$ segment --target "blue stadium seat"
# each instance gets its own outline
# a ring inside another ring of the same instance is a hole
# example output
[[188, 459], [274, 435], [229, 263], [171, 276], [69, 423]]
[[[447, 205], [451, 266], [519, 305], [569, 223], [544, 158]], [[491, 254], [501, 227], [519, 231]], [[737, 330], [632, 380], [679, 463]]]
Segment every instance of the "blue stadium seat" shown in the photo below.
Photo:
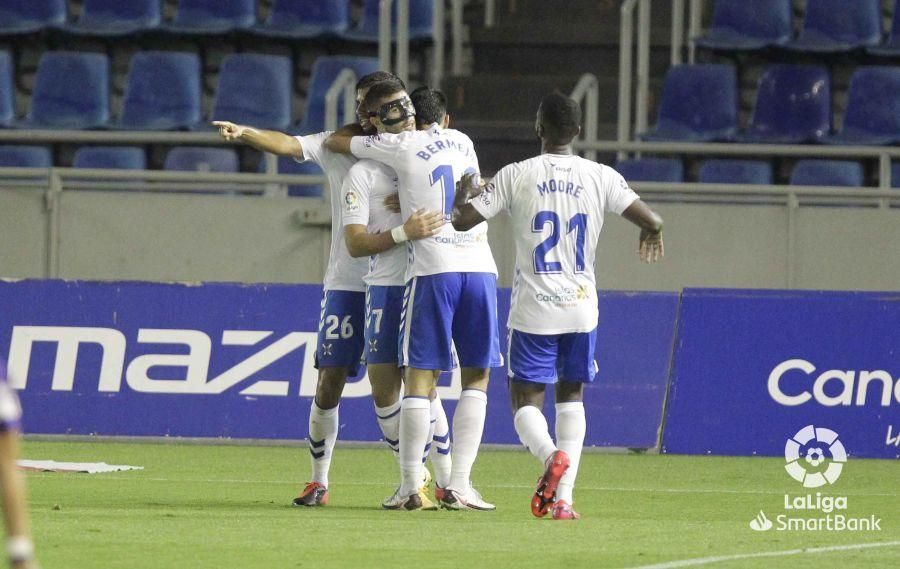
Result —
[[796, 51], [820, 53], [831, 53], [848, 52], [858, 48], [875, 46], [880, 42], [882, 34], [881, 29], [881, 0], [808, 0], [806, 4], [806, 10], [802, 29], [797, 39], [788, 43], [783, 47]]
[[8, 51], [0, 51], [0, 127], [10, 126], [15, 119], [15, 93], [14, 68], [11, 56]]
[[84, 0], [80, 18], [74, 23], [62, 26], [64, 31], [80, 35], [114, 37], [128, 35], [138, 32], [158, 28], [161, 23], [161, 0]]
[[667, 71], [664, 81], [656, 126], [642, 136], [645, 140], [702, 141], [731, 140], [736, 135], [738, 98], [736, 73], [734, 66], [718, 64], [699, 64], [695, 65], [676, 65]]
[[900, 188], [900, 162], [896, 161], [892, 163], [891, 172], [891, 188]]
[[257, 0], [179, 0], [174, 19], [171, 23], [165, 26], [166, 30], [175, 33], [193, 35], [205, 35], [222, 34], [237, 30], [243, 30], [251, 28], [256, 22]]
[[48, 168], [52, 166], [52, 156], [49, 148], [41, 146], [13, 146], [0, 146], [0, 168], [4, 167], [35, 168]]
[[0, 5], [0, 35], [14, 35], [38, 32], [47, 28], [65, 24], [67, 16], [66, 0], [1, 0]]
[[231, 148], [199, 147], [175, 147], [170, 150], [164, 162], [164, 170], [176, 171], [231, 173], [239, 171], [239, 166], [237, 152]]
[[[342, 34], [342, 38], [347, 40], [370, 43], [378, 43], [379, 17], [380, 0], [365, 0], [362, 17], [358, 25]], [[409, 40], [418, 40], [431, 39], [433, 35], [433, 0], [409, 0], [409, 7], [410, 12], [409, 21]], [[392, 22], [396, 22], [396, 9], [397, 5], [395, 1], [392, 5]]]
[[268, 18], [264, 23], [254, 26], [253, 32], [265, 36], [299, 39], [307, 39], [337, 35], [345, 31], [349, 25], [350, 17], [349, 4], [348, 0], [275, 0]]
[[712, 24], [703, 36], [695, 40], [695, 44], [700, 47], [713, 50], [746, 51], [756, 50], [775, 45], [785, 44], [793, 37], [791, 0], [716, 0], [714, 7]]
[[884, 42], [880, 45], [867, 48], [869, 54], [880, 56], [896, 57], [900, 57], [900, 0], [896, 0], [894, 7], [893, 16], [890, 33]]
[[886, 145], [900, 142], [900, 66], [863, 66], [857, 68], [850, 81], [847, 105], [841, 132], [823, 139], [823, 141], [832, 144]]
[[131, 60], [126, 83], [122, 115], [116, 127], [121, 129], [140, 130], [169, 130], [190, 128], [201, 120], [201, 82], [200, 61], [197, 53], [163, 52], [137, 52]]
[[809, 159], [807, 160], [799, 160], [795, 165], [790, 177], [790, 185], [815, 186], [836, 186], [859, 187], [863, 186], [864, 180], [862, 165], [854, 161]]
[[775, 65], [767, 68], [759, 81], [754, 109], [746, 131], [739, 135], [740, 140], [753, 143], [770, 143], [793, 144], [816, 141], [831, 133], [831, 100], [830, 77], [827, 68], [816, 66], [792, 65]]
[[638, 182], [642, 181], [651, 182], [684, 182], [684, 176], [682, 160], [675, 158], [643, 158], [617, 161], [614, 167], [628, 182]]
[[105, 127], [109, 120], [109, 62], [106, 55], [97, 53], [55, 51], [42, 54], [37, 70], [34, 88], [25, 120], [15, 125], [22, 128], [84, 129]]
[[[353, 69], [358, 79], [367, 74], [377, 71], [379, 67], [377, 58], [363, 57], [327, 56], [318, 58], [314, 63], [311, 75], [309, 91], [307, 96], [306, 107], [299, 130], [305, 134], [322, 131], [324, 127], [325, 111], [325, 94], [339, 73], [346, 68]], [[355, 117], [344, 117], [340, 124], [355, 121]], [[344, 107], [339, 100], [339, 109]]]
[[773, 184], [773, 171], [772, 166], [768, 161], [748, 160], [714, 159], [703, 161], [700, 167], [698, 179], [699, 183], [734, 184], [767, 185]]
[[147, 169], [146, 153], [142, 147], [115, 146], [106, 147], [82, 147], [75, 151], [73, 168], [94, 169], [118, 169], [141, 170]]
[[[301, 163], [289, 157], [279, 157], [277, 169], [278, 174], [289, 175], [323, 175], [323, 171], [314, 162], [305, 162]], [[321, 185], [290, 185], [288, 188], [288, 195], [294, 197], [322, 197], [324, 189]], [[258, 170], [261, 174], [266, 171], [265, 157], [260, 159]]]
[[247, 124], [266, 129], [283, 131], [289, 128], [291, 121], [292, 78], [292, 61], [288, 57], [254, 54], [233, 54], [224, 58], [219, 73], [219, 82], [211, 120], [227, 120], [241, 124]]

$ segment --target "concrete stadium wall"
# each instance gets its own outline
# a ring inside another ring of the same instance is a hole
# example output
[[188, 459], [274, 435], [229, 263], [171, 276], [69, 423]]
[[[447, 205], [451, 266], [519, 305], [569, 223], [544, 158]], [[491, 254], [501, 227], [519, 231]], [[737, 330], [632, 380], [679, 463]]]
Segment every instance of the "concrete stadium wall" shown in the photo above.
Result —
[[[602, 289], [678, 291], [686, 287], [783, 288], [875, 290], [894, 290], [900, 280], [900, 258], [894, 253], [900, 240], [900, 210], [854, 207], [801, 207], [793, 210], [777, 205], [653, 204], [665, 219], [666, 259], [658, 265], [646, 266], [636, 259], [638, 230], [617, 216], [607, 217], [597, 257], [598, 286]], [[67, 279], [321, 283], [327, 256], [331, 229], [301, 225], [296, 214], [303, 204], [298, 199], [182, 194], [126, 193], [66, 191], [59, 202], [59, 277]], [[0, 190], [0, 277], [46, 277], [49, 217], [41, 190]], [[510, 287], [515, 255], [508, 218], [491, 220], [490, 240], [500, 271], [500, 285]]]

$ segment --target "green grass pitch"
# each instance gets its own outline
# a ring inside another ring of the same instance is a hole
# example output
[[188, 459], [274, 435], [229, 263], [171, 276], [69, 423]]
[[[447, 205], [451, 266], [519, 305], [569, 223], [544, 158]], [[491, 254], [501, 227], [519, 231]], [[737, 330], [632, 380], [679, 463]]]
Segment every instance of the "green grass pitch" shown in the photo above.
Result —
[[[308, 475], [308, 456], [305, 448], [28, 441], [24, 448], [24, 458], [140, 465], [146, 470], [106, 474], [29, 473], [28, 478], [31, 512], [38, 554], [44, 569], [158, 568], [440, 568], [631, 567], [702, 558], [737, 556], [712, 563], [717, 567], [900, 567], [900, 462], [850, 459], [839, 481], [823, 493], [849, 496], [847, 515], [862, 517], [874, 514], [882, 519], [880, 532], [754, 532], [747, 524], [762, 509], [770, 519], [784, 511], [784, 496], [808, 493], [786, 475], [781, 459], [591, 454], [584, 455], [574, 498], [583, 519], [574, 523], [532, 518], [528, 504], [540, 467], [526, 451], [482, 451], [472, 476], [485, 498], [498, 504], [497, 512], [382, 512], [379, 502], [394, 490], [396, 466], [387, 449], [338, 447], [332, 464], [331, 505], [313, 510], [288, 506]], [[808, 552], [772, 557], [746, 557], [750, 555], [807, 548]], [[858, 544], [893, 543], [884, 547], [858, 548]]]

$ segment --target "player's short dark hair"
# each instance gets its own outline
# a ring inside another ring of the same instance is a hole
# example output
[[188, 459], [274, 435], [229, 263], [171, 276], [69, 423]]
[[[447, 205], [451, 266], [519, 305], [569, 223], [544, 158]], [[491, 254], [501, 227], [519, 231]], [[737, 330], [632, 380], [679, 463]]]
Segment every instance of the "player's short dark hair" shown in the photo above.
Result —
[[372, 112], [376, 110], [375, 105], [381, 100], [391, 95], [405, 90], [405, 86], [403, 82], [399, 80], [386, 80], [374, 84], [369, 88], [364, 101], [367, 108]]
[[377, 72], [370, 73], [360, 78], [356, 84], [356, 91], [369, 88], [378, 83], [390, 81], [396, 81], [400, 83], [402, 87], [402, 91], [406, 89], [405, 83], [396, 75], [388, 71], [375, 71]]
[[544, 97], [541, 103], [541, 124], [544, 128], [546, 136], [560, 142], [568, 143], [578, 134], [581, 123], [582, 113], [580, 105], [572, 99], [558, 92], [554, 92]]
[[416, 89], [409, 95], [416, 112], [417, 123], [429, 125], [435, 123], [440, 123], [444, 118], [447, 112], [447, 98], [444, 93], [439, 90], [431, 88], [427, 86], [423, 86]]

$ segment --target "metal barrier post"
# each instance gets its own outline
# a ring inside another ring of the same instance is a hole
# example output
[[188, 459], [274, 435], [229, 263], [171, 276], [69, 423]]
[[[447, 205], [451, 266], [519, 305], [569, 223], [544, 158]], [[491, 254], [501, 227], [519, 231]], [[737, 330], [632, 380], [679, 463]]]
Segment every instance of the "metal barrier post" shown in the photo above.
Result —
[[795, 287], [795, 268], [796, 246], [796, 217], [799, 206], [799, 201], [796, 193], [790, 192], [788, 195], [787, 206], [787, 227], [786, 250], [786, 288], [791, 289]]
[[444, 74], [445, 64], [445, 4], [444, 0], [437, 0], [434, 5], [433, 22], [432, 26], [433, 32], [433, 57], [431, 82], [434, 88], [441, 89]]
[[637, 83], [635, 129], [635, 135], [640, 134], [647, 131], [649, 98], [649, 60], [650, 52], [651, 0], [641, 0], [639, 7], [637, 69]]
[[[570, 96], [574, 100], [580, 104], [584, 101], [585, 111], [585, 117], [583, 121], [583, 129], [580, 139], [588, 143], [596, 142], [599, 118], [599, 88], [598, 81], [595, 75], [588, 73], [581, 76]], [[584, 150], [584, 157], [590, 160], [596, 160], [598, 151], [591, 149]]]
[[673, 0], [672, 5], [673, 17], [671, 35], [671, 47], [670, 64], [674, 66], [682, 63], [683, 55], [684, 29], [684, 0]]
[[452, 8], [451, 21], [453, 35], [452, 42], [452, 72], [454, 76], [461, 76], [463, 72], [462, 65], [463, 53], [463, 6], [464, 0], [452, 0], [451, 10]]
[[383, 70], [391, 70], [391, 7], [393, 0], [380, 0], [379, 5], [379, 47], [378, 51], [379, 57], [379, 67]]
[[496, 5], [495, 0], [485, 0], [485, 18], [484, 23], [486, 28], [493, 28], [495, 24], [496, 20]]
[[397, 21], [396, 30], [397, 46], [395, 72], [404, 82], [408, 82], [409, 58], [409, 0], [397, 0]]
[[60, 206], [62, 190], [62, 183], [60, 175], [54, 168], [50, 168], [48, 189], [45, 194], [45, 208], [48, 214], [47, 225], [47, 244], [45, 274], [46, 278], [59, 278], [60, 218]]
[[[619, 76], [618, 119], [617, 130], [617, 139], [619, 143], [625, 143], [630, 141], [631, 133], [630, 125], [631, 117], [632, 74], [633, 11], [638, 0], [625, 0], [620, 9], [620, 43]], [[619, 159], [624, 158], [625, 154], [620, 151], [617, 155]]]
[[879, 155], [879, 187], [883, 189], [890, 189], [892, 186], [891, 158], [889, 154], [884, 152]]
[[694, 39], [699, 37], [702, 27], [703, 5], [702, 0], [690, 0], [689, 19], [689, 53], [688, 62], [692, 64], [695, 63], [696, 49]]
[[355, 120], [356, 99], [355, 98], [355, 86], [357, 78], [353, 70], [345, 68], [338, 75], [327, 91], [325, 97], [325, 131], [332, 131], [337, 130], [340, 126], [338, 118], [338, 99], [343, 93], [344, 101], [344, 121]]

